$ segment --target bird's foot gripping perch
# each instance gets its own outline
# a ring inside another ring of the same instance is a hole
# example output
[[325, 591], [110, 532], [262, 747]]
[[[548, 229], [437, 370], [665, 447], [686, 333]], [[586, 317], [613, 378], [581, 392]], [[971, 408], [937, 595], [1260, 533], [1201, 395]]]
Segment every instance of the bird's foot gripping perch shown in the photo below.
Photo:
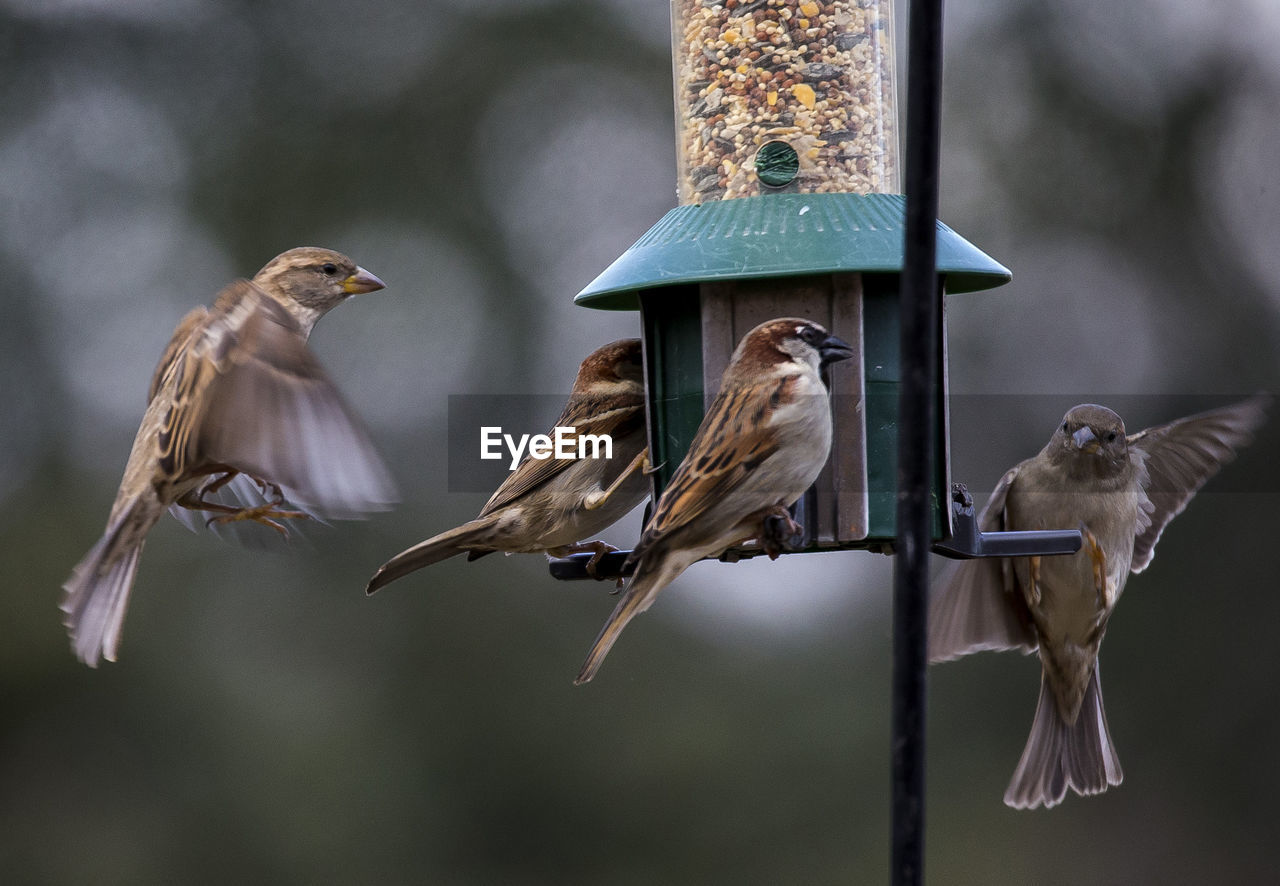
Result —
[[[575, 553], [592, 553], [591, 557], [585, 564], [583, 568], [590, 578], [600, 581], [605, 580], [608, 576], [598, 575], [598, 567], [603, 557], [607, 554], [617, 552], [617, 548], [603, 541], [596, 540], [588, 542], [582, 542], [558, 547], [547, 551], [550, 556], [557, 558], [563, 558]], [[623, 585], [625, 580], [620, 576], [616, 576], [616, 585], [619, 590]]]
[[771, 560], [776, 560], [781, 553], [796, 550], [803, 542], [803, 527], [794, 520], [789, 510], [781, 505], [764, 512], [759, 540], [764, 551]]

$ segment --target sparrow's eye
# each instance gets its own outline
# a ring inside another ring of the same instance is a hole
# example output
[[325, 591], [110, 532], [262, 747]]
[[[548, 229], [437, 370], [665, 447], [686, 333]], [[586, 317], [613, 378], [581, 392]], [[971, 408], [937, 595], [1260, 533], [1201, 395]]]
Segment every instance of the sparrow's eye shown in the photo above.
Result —
[[337, 272], [337, 266], [331, 262], [326, 262], [321, 267], [321, 272], [327, 276], [334, 276]]
[[824, 337], [820, 331], [814, 327], [810, 326], [805, 326], [800, 331], [800, 336], [802, 340], [811, 345], [817, 346], [822, 341]]
[[1064, 421], [1063, 425], [1062, 426], [1062, 430], [1065, 434], [1069, 432], [1069, 423]]
[[1117, 439], [1117, 435], [1115, 431], [1112, 431], [1107, 434], [1107, 442], [1113, 442]]

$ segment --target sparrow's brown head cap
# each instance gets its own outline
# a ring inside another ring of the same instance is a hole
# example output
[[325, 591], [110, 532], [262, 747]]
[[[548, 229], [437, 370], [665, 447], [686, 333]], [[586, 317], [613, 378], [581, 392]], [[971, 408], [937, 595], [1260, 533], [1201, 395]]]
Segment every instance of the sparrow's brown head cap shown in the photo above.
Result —
[[348, 256], [333, 250], [317, 247], [298, 247], [280, 254], [267, 263], [253, 278], [253, 282], [296, 314], [289, 303], [302, 307], [312, 322], [350, 295], [383, 289], [385, 285], [378, 277], [358, 266]]
[[603, 346], [595, 350], [582, 361], [574, 385], [574, 391], [581, 391], [597, 382], [624, 382], [643, 387], [643, 373], [641, 343], [639, 339], [632, 338], [619, 340]]
[[831, 334], [821, 324], [802, 318], [787, 317], [767, 321], [752, 329], [740, 342], [731, 362], [751, 367], [761, 367], [792, 360], [824, 365], [853, 357], [853, 350], [846, 342]]
[[1055, 439], [1060, 447], [1095, 455], [1101, 451], [1113, 450], [1122, 451], [1125, 447], [1125, 426], [1120, 416], [1109, 408], [1094, 404], [1082, 404], [1074, 407], [1065, 414], [1055, 433]]

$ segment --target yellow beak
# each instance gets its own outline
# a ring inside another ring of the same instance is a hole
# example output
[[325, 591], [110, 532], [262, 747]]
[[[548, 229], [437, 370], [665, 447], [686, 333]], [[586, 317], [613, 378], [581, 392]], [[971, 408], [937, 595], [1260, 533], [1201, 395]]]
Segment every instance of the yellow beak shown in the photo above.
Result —
[[358, 266], [355, 272], [343, 281], [343, 288], [345, 292], [352, 294], [367, 293], [385, 288], [385, 284], [375, 275]]

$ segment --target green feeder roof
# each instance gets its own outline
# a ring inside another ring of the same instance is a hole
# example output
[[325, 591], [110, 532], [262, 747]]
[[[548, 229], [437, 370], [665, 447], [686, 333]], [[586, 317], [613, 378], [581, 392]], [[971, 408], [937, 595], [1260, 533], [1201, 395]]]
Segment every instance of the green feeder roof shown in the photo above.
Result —
[[[639, 310], [638, 290], [711, 281], [840, 272], [900, 272], [903, 267], [905, 196], [897, 194], [781, 194], [731, 199], [676, 207], [575, 297], [576, 304], [602, 309]], [[938, 221], [937, 268], [945, 277], [947, 292], [970, 292], [999, 286], [1011, 280], [1011, 272]]]

